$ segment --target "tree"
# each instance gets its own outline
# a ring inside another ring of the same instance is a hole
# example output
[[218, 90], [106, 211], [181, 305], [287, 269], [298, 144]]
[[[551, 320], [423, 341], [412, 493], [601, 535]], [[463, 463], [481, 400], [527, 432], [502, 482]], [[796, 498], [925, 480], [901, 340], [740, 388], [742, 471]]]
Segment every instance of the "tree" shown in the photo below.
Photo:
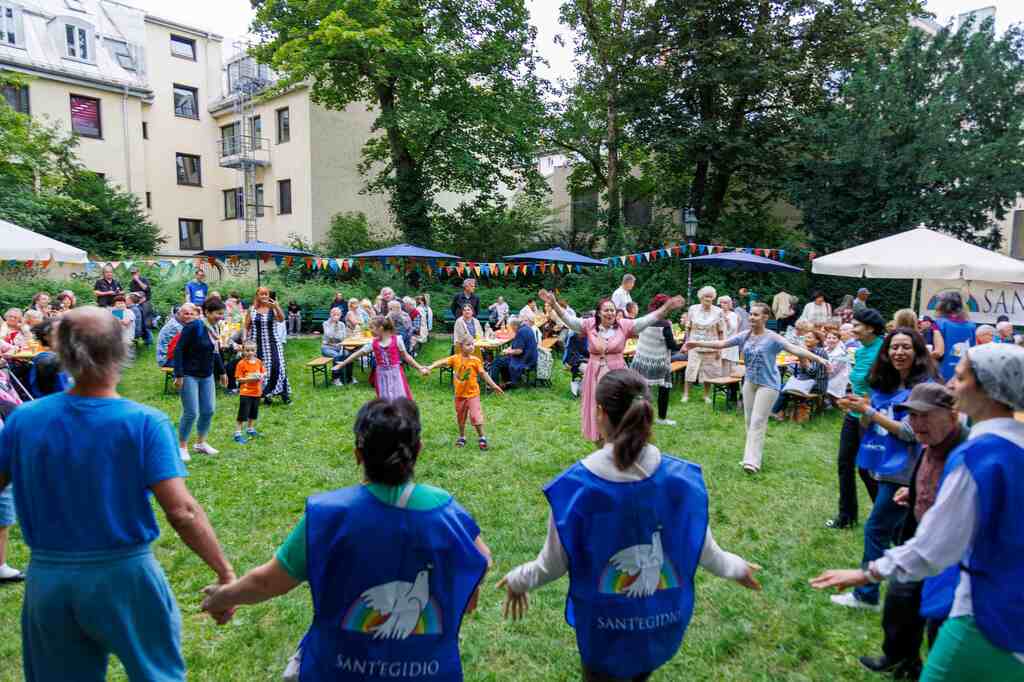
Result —
[[342, 212], [333, 216], [321, 250], [329, 256], [346, 256], [383, 247], [389, 239], [377, 239], [372, 234], [379, 234], [379, 231], [372, 231], [368, 220], [365, 214], [361, 212]]
[[836, 80], [851, 69], [872, 47], [898, 44], [908, 29], [909, 16], [923, 13], [919, 0], [656, 0], [651, 29], [658, 39], [644, 60], [650, 77], [631, 99], [637, 104], [637, 134], [656, 154], [664, 176], [690, 179], [684, 195], [678, 197], [697, 212], [704, 238], [711, 239], [724, 210], [733, 202], [764, 206], [781, 192], [786, 163], [803, 152], [807, 140], [800, 126], [801, 117], [819, 111], [836, 91]]
[[464, 202], [448, 215], [438, 216], [438, 239], [441, 250], [448, 253], [486, 262], [501, 260], [508, 255], [546, 246], [556, 243], [561, 236], [556, 233], [553, 211], [545, 202], [536, 197], [524, 194], [516, 197], [510, 206], [503, 201], [487, 202], [479, 200], [471, 203]]
[[835, 105], [809, 124], [819, 153], [795, 165], [789, 185], [792, 202], [803, 210], [805, 227], [818, 250], [834, 250], [883, 237], [924, 224], [985, 247], [998, 248], [1002, 237], [991, 216], [1002, 220], [1024, 186], [1024, 165], [1019, 154], [1024, 142], [1024, 28], [1013, 27], [997, 40], [990, 20], [976, 31], [968, 25], [955, 32], [945, 29], [933, 37], [915, 29], [896, 51], [877, 51], [848, 78]]
[[391, 208], [407, 240], [424, 246], [432, 243], [431, 217], [438, 209], [434, 198], [442, 191], [495, 197], [501, 185], [538, 191], [543, 184], [533, 165], [543, 112], [529, 15], [523, 0], [468, 2], [461, 0], [336, 0], [328, 3], [299, 0], [252, 0], [257, 11], [255, 27], [263, 42], [253, 52], [258, 60], [272, 65], [283, 77], [281, 87], [309, 83], [313, 101], [336, 111], [356, 102], [377, 108], [374, 131], [383, 132], [364, 143], [361, 169], [364, 174], [374, 173], [366, 189], [390, 194]]
[[626, 132], [630, 99], [638, 86], [637, 82], [644, 54], [650, 50], [651, 34], [646, 28], [650, 21], [650, 3], [646, 0], [570, 0], [561, 7], [561, 21], [573, 31], [575, 38], [576, 70], [574, 82], [562, 85], [561, 100], [553, 104], [547, 136], [552, 143], [582, 158], [585, 163], [574, 168], [571, 186], [575, 189], [597, 186], [606, 193], [606, 249], [615, 254], [624, 243], [622, 205], [622, 178], [629, 176], [631, 165], [621, 154], [631, 146]]

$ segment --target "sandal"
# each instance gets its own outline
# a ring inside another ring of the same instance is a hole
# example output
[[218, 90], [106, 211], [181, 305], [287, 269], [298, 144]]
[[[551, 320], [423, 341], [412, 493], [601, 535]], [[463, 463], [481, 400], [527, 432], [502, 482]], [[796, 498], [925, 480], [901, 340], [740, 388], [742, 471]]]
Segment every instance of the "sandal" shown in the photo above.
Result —
[[455, 445], [457, 447], [464, 447], [466, 444], [466, 438], [461, 436], [456, 440]]
[[488, 450], [488, 440], [484, 437], [480, 437], [478, 441], [479, 450], [484, 451]]
[[759, 469], [755, 466], [751, 464], [743, 463], [742, 467], [745, 472], [752, 475], [759, 473]]

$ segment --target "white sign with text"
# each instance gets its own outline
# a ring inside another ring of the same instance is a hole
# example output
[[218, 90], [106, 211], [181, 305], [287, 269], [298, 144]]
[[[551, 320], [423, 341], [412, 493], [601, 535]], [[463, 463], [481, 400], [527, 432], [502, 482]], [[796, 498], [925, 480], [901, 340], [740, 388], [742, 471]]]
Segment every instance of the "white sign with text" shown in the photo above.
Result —
[[981, 281], [923, 280], [920, 304], [920, 314], [935, 317], [935, 309], [941, 294], [951, 291], [959, 292], [963, 298], [968, 316], [972, 322], [994, 324], [1000, 315], [1006, 315], [1015, 326], [1024, 326], [1024, 283], [989, 282]]

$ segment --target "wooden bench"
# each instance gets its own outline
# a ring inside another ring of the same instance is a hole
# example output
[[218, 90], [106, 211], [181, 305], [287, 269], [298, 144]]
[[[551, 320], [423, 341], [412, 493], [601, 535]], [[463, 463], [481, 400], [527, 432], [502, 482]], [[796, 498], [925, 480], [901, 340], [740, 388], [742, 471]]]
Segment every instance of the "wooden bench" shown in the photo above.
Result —
[[161, 367], [161, 371], [164, 375], [163, 392], [166, 395], [172, 393], [171, 388], [173, 385], [174, 380], [173, 373], [174, 371], [172, 367]]
[[732, 405], [735, 406], [738, 402], [739, 388], [743, 380], [741, 378], [733, 376], [705, 379], [705, 383], [709, 384], [712, 388], [712, 403], [713, 411], [717, 411], [717, 400], [720, 394], [724, 397], [726, 410]]
[[306, 363], [306, 367], [310, 369], [312, 376], [312, 380], [314, 388], [317, 386], [317, 381], [318, 377], [323, 378], [324, 387], [330, 386], [330, 368], [333, 368], [334, 359], [326, 356], [322, 356], [313, 359]]
[[672, 361], [671, 366], [670, 379], [673, 384], [679, 383], [686, 378], [679, 375], [684, 374], [688, 363], [684, 360]]
[[319, 332], [322, 328], [322, 324], [330, 318], [330, 308], [311, 309], [306, 316], [305, 319], [309, 325], [310, 332]]
[[[786, 408], [786, 418], [795, 423], [806, 423], [812, 419], [817, 415], [824, 413], [825, 407], [825, 400], [823, 395], [814, 393], [806, 395], [794, 393], [789, 393]], [[800, 418], [801, 406], [805, 404], [809, 406], [806, 419]]]

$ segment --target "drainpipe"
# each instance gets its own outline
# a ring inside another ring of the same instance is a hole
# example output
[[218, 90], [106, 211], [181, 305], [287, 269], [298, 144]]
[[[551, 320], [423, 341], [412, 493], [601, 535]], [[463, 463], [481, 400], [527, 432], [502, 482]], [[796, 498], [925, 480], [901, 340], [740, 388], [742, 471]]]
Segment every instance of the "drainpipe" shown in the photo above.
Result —
[[132, 192], [133, 187], [131, 157], [131, 150], [129, 140], [128, 117], [128, 86], [123, 86], [121, 109], [122, 109], [122, 120], [124, 151], [124, 155], [126, 174], [126, 187], [128, 192]]

